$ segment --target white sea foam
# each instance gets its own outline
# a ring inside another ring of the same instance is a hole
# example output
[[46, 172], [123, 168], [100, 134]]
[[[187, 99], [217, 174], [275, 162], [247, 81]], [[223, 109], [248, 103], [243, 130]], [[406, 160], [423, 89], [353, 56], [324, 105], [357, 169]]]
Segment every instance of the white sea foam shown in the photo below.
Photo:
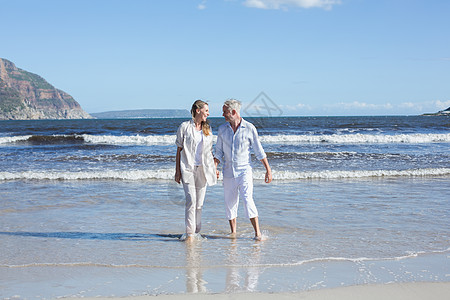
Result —
[[173, 178], [175, 170], [171, 169], [161, 170], [134, 170], [128, 171], [116, 170], [94, 171], [69, 172], [55, 171], [47, 171], [43, 172], [39, 171], [11, 172], [0, 172], [0, 180], [4, 181], [7, 180], [137, 180], [160, 179], [165, 180]]
[[0, 137], [0, 144], [4, 144], [13, 143], [20, 141], [25, 141], [32, 137], [31, 135], [23, 135], [25, 136], [20, 136], [4, 137]]
[[[174, 169], [160, 169], [158, 170], [133, 170], [129, 171], [115, 170], [93, 171], [68, 172], [58, 171], [44, 171], [4, 172], [0, 172], [0, 181], [15, 180], [111, 180], [129, 180], [133, 181], [142, 180], [172, 180], [174, 175]], [[323, 179], [364, 178], [375, 177], [373, 178], [390, 177], [415, 177], [438, 176], [446, 176], [450, 175], [450, 168], [432, 168], [428, 169], [394, 170], [368, 170], [346, 171], [319, 171], [315, 172], [273, 171], [273, 180], [285, 181], [309, 179]], [[263, 180], [265, 175], [264, 172], [254, 171], [254, 179]]]
[[404, 134], [394, 135], [372, 134], [344, 134], [322, 135], [274, 135], [272, 136], [264, 135], [260, 137], [262, 143], [338, 143], [357, 144], [368, 143], [372, 144], [387, 143], [427, 143], [446, 142], [450, 142], [450, 133], [445, 134]]
[[99, 136], [95, 135], [82, 134], [84, 135], [80, 135], [86, 143], [99, 144], [110, 144], [119, 145], [123, 144], [142, 145], [165, 144], [175, 144], [176, 135], [158, 135], [142, 136], [138, 135], [130, 136], [124, 136], [102, 135]]
[[[332, 170], [326, 170], [314, 172], [276, 171], [273, 172], [273, 180], [288, 180], [311, 179], [337, 179], [350, 178], [389, 177], [414, 177], [437, 176], [446, 176], [450, 175], [450, 168], [427, 168], [425, 169], [395, 170], [352, 170], [348, 171]], [[254, 176], [257, 179], [264, 179], [265, 174], [256, 172]]]
[[[371, 144], [394, 143], [418, 144], [425, 143], [445, 143], [450, 142], [450, 133], [445, 134], [404, 134], [394, 135], [372, 134], [344, 134], [322, 135], [260, 135], [261, 142], [267, 144], [275, 144], [279, 143], [288, 144], [317, 143], [350, 144]], [[83, 134], [81, 135], [52, 135], [51, 137], [55, 138], [59, 137], [68, 139], [72, 138], [79, 139], [83, 139], [85, 143], [96, 144], [123, 145], [167, 145], [175, 143], [176, 135], [150, 135], [146, 136], [138, 135], [126, 136], [104, 135], [95, 135]], [[0, 144], [4, 144], [13, 143], [21, 141], [26, 141], [34, 136], [29, 135], [22, 136], [0, 137]], [[215, 135], [214, 140], [218, 139]]]
[[[284, 143], [288, 144], [307, 143], [355, 143], [353, 144], [370, 143], [422, 143], [450, 142], [450, 133], [446, 134], [411, 134], [389, 135], [365, 134], [351, 134], [315, 135], [260, 135], [261, 143], [271, 144]], [[175, 135], [158, 135], [142, 136], [138, 135], [132, 136], [122, 136], [104, 135], [100, 136], [84, 134], [80, 136], [88, 143], [99, 144], [129, 144], [142, 145], [165, 144], [174, 144], [176, 137]], [[216, 140], [216, 136], [213, 138]]]

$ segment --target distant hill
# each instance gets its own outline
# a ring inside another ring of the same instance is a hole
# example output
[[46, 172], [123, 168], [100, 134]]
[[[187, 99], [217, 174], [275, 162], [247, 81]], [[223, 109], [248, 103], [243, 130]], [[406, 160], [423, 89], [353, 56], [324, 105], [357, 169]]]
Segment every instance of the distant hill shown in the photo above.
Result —
[[55, 88], [40, 76], [18, 68], [11, 61], [0, 58], [0, 120], [53, 119], [81, 119], [92, 118], [89, 114], [85, 112], [73, 97], [61, 90]]
[[111, 111], [96, 113], [91, 113], [92, 116], [99, 119], [117, 119], [138, 118], [184, 118], [184, 117], [188, 118], [192, 116], [188, 110], [178, 109], [140, 109], [138, 110], [131, 110]]
[[444, 110], [439, 111], [436, 113], [428, 113], [422, 115], [429, 116], [450, 116], [450, 107]]

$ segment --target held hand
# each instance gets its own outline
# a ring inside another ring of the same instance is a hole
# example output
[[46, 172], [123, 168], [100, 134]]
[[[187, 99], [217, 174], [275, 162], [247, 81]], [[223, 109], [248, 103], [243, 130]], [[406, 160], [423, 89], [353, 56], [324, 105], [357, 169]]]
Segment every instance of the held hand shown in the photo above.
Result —
[[214, 158], [214, 160], [216, 172], [217, 179], [219, 179], [220, 172], [219, 171], [217, 168], [220, 162], [217, 158]]
[[269, 171], [267, 171], [265, 175], [265, 181], [266, 183], [270, 183], [272, 180], [272, 173]]

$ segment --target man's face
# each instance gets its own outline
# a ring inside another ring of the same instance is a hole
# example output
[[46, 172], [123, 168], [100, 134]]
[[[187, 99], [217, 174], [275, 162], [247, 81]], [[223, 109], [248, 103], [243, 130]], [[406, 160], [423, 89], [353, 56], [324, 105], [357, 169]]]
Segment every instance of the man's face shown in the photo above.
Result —
[[229, 122], [233, 120], [234, 119], [233, 116], [232, 111], [229, 110], [227, 106], [224, 105], [223, 108], [223, 116], [227, 122]]

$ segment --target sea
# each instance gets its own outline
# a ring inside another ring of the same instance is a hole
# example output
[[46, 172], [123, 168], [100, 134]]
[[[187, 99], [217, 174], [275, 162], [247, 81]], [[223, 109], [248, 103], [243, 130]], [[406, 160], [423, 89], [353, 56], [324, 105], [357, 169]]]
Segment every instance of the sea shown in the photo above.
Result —
[[[250, 221], [245, 218], [242, 203], [239, 209], [237, 237], [230, 236], [224, 209], [222, 179], [217, 185], [208, 187], [203, 212], [202, 234], [189, 244], [180, 238], [184, 232], [184, 191], [174, 180], [177, 127], [187, 119], [177, 118], [0, 121], [0, 299], [54, 299], [66, 297], [115, 297], [189, 293], [294, 292], [354, 285], [408, 282], [450, 282], [450, 116], [357, 116], [351, 117], [279, 117], [245, 118], [255, 125], [273, 171], [273, 183], [264, 183], [264, 166], [254, 158], [254, 195], [264, 240], [255, 242]], [[224, 118], [209, 118], [215, 135]]]

